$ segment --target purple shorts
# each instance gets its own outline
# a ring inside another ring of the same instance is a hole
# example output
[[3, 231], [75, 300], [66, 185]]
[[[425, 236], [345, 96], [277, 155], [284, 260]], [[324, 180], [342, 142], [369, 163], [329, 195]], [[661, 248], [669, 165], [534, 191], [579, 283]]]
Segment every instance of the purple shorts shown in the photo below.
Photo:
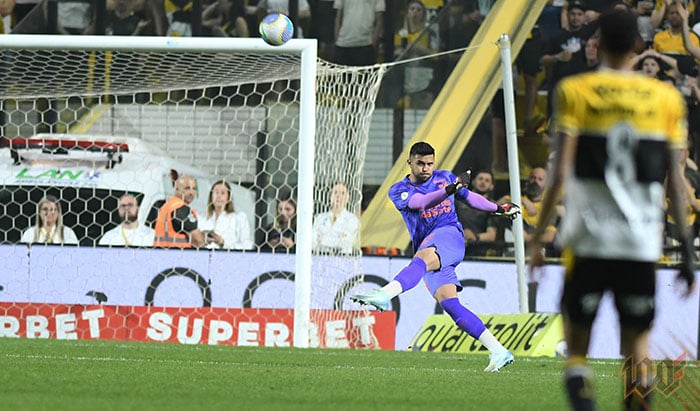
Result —
[[457, 278], [455, 270], [456, 266], [463, 261], [465, 253], [464, 238], [463, 234], [457, 227], [451, 226], [445, 226], [437, 229], [425, 238], [418, 248], [419, 250], [430, 247], [435, 247], [441, 263], [441, 268], [436, 271], [429, 271], [424, 277], [425, 284], [432, 296], [440, 286], [447, 284], [456, 284], [458, 293], [463, 288]]

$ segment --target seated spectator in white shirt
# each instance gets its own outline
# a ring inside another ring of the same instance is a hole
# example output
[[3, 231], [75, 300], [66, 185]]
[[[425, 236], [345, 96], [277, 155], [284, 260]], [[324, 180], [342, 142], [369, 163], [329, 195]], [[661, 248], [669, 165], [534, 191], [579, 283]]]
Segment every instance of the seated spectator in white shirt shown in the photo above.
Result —
[[330, 194], [330, 200], [331, 210], [316, 215], [313, 223], [312, 230], [313, 248], [317, 251], [324, 253], [339, 254], [351, 254], [354, 250], [358, 249], [359, 218], [357, 216], [346, 209], [350, 197], [347, 186], [341, 183], [337, 183], [332, 188]]
[[154, 237], [154, 230], [138, 222], [139, 205], [137, 200], [132, 194], [125, 194], [118, 200], [118, 213], [122, 222], [116, 227], [106, 232], [101, 238], [97, 244], [105, 246], [149, 247], [153, 245]]
[[72, 229], [63, 225], [62, 213], [60, 203], [56, 197], [48, 195], [38, 202], [35, 225], [27, 229], [23, 234], [20, 241], [24, 243], [67, 244], [78, 244], [77, 236]]
[[215, 182], [209, 193], [207, 209], [205, 218], [200, 220], [199, 225], [200, 230], [205, 233], [206, 239], [206, 247], [212, 249], [225, 249], [248, 250], [253, 248], [254, 244], [252, 238], [252, 234], [247, 215], [239, 211], [235, 211], [233, 201], [231, 197], [231, 189], [229, 183], [222, 180]]

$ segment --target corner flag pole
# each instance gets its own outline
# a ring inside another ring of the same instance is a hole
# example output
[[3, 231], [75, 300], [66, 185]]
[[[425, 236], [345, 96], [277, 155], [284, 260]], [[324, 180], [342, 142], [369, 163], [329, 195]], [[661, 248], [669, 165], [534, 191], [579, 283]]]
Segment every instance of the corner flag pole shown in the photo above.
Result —
[[[510, 197], [515, 204], [522, 205], [521, 199], [519, 165], [517, 141], [517, 132], [515, 116], [515, 109], [510, 42], [508, 34], [502, 34], [499, 38], [498, 44], [500, 49], [501, 64], [503, 79], [503, 89], [505, 113], [506, 136], [508, 160], [510, 189]], [[528, 299], [528, 292], [525, 269], [525, 253], [522, 217], [513, 220], [512, 224], [514, 239], [515, 258], [517, 274], [520, 312], [525, 313], [529, 312]]]

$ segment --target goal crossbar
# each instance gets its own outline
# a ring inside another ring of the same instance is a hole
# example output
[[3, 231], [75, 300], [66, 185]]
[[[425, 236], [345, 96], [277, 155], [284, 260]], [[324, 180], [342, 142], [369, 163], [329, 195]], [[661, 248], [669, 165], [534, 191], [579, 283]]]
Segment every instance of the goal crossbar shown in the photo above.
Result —
[[29, 50], [40, 50], [44, 49], [65, 50], [129, 51], [133, 52], [144, 51], [185, 52], [222, 52], [233, 51], [254, 52], [260, 54], [286, 54], [307, 52], [316, 49], [317, 40], [313, 39], [292, 39], [280, 46], [270, 46], [260, 39], [244, 38], [200, 37], [180, 37], [140, 36], [135, 38], [131, 36], [98, 36], [88, 35], [74, 36], [52, 35], [17, 35], [0, 36], [0, 49]]

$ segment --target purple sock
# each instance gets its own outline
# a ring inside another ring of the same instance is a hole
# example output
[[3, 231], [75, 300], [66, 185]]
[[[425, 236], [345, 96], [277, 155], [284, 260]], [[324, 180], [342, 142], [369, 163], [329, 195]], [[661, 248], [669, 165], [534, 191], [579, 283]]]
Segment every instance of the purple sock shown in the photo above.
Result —
[[406, 291], [416, 286], [427, 272], [427, 267], [424, 261], [418, 257], [414, 257], [411, 262], [396, 275], [394, 279], [400, 283], [402, 287], [402, 291]]
[[450, 298], [442, 301], [440, 304], [444, 311], [448, 313], [460, 329], [461, 329], [468, 333], [469, 335], [478, 340], [479, 336], [483, 333], [486, 328], [482, 320], [472, 312], [461, 304], [458, 298]]

